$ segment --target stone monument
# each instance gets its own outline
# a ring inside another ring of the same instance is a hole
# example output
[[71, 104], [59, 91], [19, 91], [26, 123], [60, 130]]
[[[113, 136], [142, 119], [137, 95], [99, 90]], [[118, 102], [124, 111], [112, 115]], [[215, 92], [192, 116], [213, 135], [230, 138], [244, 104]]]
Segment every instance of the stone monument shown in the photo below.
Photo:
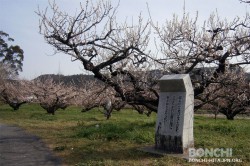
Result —
[[194, 94], [190, 78], [188, 74], [178, 74], [174, 75], [165, 75], [159, 80], [160, 88], [160, 93], [158, 109], [156, 126], [155, 137], [155, 151], [159, 151], [163, 153], [172, 154], [170, 153], [179, 154], [188, 154], [188, 148], [192, 148], [194, 146], [193, 129], [193, 116], [194, 98]]

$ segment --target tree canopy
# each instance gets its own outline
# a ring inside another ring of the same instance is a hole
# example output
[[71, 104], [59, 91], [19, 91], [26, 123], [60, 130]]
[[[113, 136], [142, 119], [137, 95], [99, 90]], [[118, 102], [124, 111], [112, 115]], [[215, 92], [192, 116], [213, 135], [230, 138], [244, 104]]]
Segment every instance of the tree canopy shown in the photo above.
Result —
[[4, 71], [7, 77], [11, 77], [15, 75], [18, 75], [19, 72], [22, 71], [23, 62], [24, 56], [24, 51], [17, 45], [9, 45], [11, 41], [12, 42], [15, 40], [12, 38], [8, 36], [10, 35], [2, 31], [0, 31], [0, 69], [2, 74]]
[[[192, 80], [194, 87], [196, 100], [200, 94], [201, 96], [209, 86], [215, 83], [219, 83], [223, 84], [223, 77], [232, 70], [243, 67], [250, 64], [250, 17], [247, 13], [245, 18], [235, 18], [233, 21], [223, 20], [216, 14], [212, 14], [203, 26], [199, 27], [197, 23], [197, 18], [192, 19], [185, 12], [181, 18], [175, 16], [170, 20], [166, 20], [166, 24], [161, 26], [155, 23], [151, 20], [145, 20], [139, 15], [137, 24], [124, 22], [118, 23], [115, 16], [117, 9], [113, 7], [109, 1], [100, 1], [95, 4], [88, 1], [81, 5], [81, 9], [79, 13], [73, 16], [59, 10], [58, 6], [54, 3], [50, 4], [50, 9], [53, 14], [49, 14], [48, 9], [44, 11], [38, 10], [37, 13], [40, 18], [40, 32], [44, 37], [46, 42], [54, 47], [57, 51], [62, 52], [71, 56], [73, 60], [78, 60], [82, 62], [84, 69], [90, 71], [98, 79], [102, 81], [112, 88], [117, 93], [114, 95], [133, 107], [140, 112], [144, 112], [149, 115], [152, 111], [157, 112], [159, 96], [159, 90], [157, 84], [157, 79], [164, 74], [183, 73], [188, 73], [201, 76]], [[155, 40], [156, 53], [150, 49], [150, 42]], [[153, 39], [151, 38], [153, 34], [157, 36]], [[209, 73], [204, 69], [210, 68]]]

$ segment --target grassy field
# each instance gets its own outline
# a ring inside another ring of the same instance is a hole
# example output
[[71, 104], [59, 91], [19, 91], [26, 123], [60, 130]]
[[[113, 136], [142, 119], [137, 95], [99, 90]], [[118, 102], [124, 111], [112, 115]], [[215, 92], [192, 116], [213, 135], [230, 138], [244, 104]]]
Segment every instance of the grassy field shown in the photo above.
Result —
[[[26, 104], [20, 108], [17, 112], [12, 111], [7, 105], [0, 106], [0, 123], [13, 124], [20, 126], [30, 132], [41, 137], [48, 146], [59, 156], [63, 158], [63, 162], [67, 165], [85, 166], [86, 165], [117, 165], [121, 166], [134, 165], [151, 165], [155, 166], [162, 165], [210, 165], [213, 163], [190, 163], [183, 159], [167, 156], [161, 157], [139, 151], [138, 148], [154, 144], [154, 132], [156, 115], [154, 113], [150, 118], [144, 115], [140, 115], [136, 112], [129, 110], [125, 110], [118, 112], [114, 112], [110, 120], [106, 120], [104, 116], [96, 110], [85, 113], [81, 113], [79, 108], [71, 107], [65, 110], [58, 110], [55, 115], [49, 115], [37, 105], [32, 105]], [[243, 159], [242, 163], [236, 165], [250, 165], [250, 120], [244, 119], [237, 119], [233, 121], [229, 121], [224, 119], [216, 119], [200, 116], [195, 116], [194, 125], [195, 148], [233, 148], [233, 158]], [[235, 163], [217, 163], [216, 165], [235, 165]]]

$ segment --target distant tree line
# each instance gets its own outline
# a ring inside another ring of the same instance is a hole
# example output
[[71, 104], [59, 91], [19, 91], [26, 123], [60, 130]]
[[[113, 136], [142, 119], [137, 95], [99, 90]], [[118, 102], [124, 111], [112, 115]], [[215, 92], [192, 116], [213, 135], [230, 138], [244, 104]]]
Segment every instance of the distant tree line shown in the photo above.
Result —
[[44, 80], [44, 81], [48, 79], [52, 79], [55, 83], [62, 83], [66, 85], [71, 85], [79, 87], [84, 86], [87, 82], [94, 81], [99, 81], [100, 83], [102, 82], [94, 78], [94, 75], [85, 75], [81, 74], [75, 75], [67, 75], [67, 76], [60, 74], [43, 74], [45, 75], [41, 75], [34, 79], [35, 80]]

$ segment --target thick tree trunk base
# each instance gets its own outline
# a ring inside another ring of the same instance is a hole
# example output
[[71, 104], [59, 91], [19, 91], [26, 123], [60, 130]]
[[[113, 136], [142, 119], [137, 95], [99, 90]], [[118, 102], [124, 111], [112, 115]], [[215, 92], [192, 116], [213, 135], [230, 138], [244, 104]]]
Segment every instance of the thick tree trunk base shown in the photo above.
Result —
[[227, 120], [234, 120], [234, 115], [233, 117], [231, 116], [227, 116]]

